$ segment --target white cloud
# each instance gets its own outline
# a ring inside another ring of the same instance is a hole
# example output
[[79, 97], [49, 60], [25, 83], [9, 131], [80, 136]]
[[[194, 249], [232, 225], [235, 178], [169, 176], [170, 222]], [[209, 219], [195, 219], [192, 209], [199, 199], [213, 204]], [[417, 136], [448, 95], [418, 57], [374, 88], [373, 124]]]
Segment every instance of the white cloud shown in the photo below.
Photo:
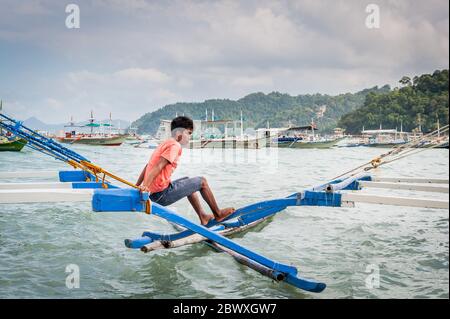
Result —
[[130, 68], [121, 70], [114, 73], [114, 76], [120, 80], [140, 82], [160, 83], [164, 83], [169, 81], [170, 77], [166, 74], [155, 69]]
[[64, 104], [60, 101], [56, 99], [52, 98], [48, 98], [44, 100], [47, 107], [51, 109], [52, 111], [56, 111], [58, 112], [63, 110], [64, 108]]
[[178, 79], [177, 84], [179, 87], [184, 88], [190, 88], [193, 86], [193, 82], [190, 79], [182, 77]]
[[155, 87], [161, 84], [169, 83], [170, 77], [165, 73], [152, 68], [148, 69], [138, 68], [128, 68], [108, 73], [98, 73], [85, 70], [74, 72], [69, 72], [67, 76], [68, 83], [68, 87], [74, 88], [74, 85], [79, 85], [93, 88], [97, 86], [110, 87], [111, 89], [121, 87], [139, 86], [140, 87]]
[[27, 106], [16, 100], [7, 99], [3, 99], [3, 108], [2, 112], [7, 115], [19, 120], [24, 120], [30, 117], [35, 116], [39, 114], [39, 109], [36, 107], [31, 107]]
[[232, 78], [231, 85], [236, 86], [243, 86], [249, 88], [253, 88], [257, 90], [263, 88], [269, 88], [274, 85], [273, 84], [273, 80], [271, 77], [267, 76], [258, 76], [254, 77], [245, 76], [241, 77], [237, 77], [233, 79]]
[[155, 96], [161, 99], [168, 100], [174, 102], [181, 98], [181, 97], [168, 89], [160, 88], [154, 92]]
[[44, 15], [50, 13], [50, 11], [46, 6], [44, 2], [46, 1], [36, 0], [34, 1], [30, 1], [26, 2], [22, 1], [18, 2], [17, 6], [13, 6], [9, 7], [12, 8], [16, 12], [20, 14], [31, 15]]

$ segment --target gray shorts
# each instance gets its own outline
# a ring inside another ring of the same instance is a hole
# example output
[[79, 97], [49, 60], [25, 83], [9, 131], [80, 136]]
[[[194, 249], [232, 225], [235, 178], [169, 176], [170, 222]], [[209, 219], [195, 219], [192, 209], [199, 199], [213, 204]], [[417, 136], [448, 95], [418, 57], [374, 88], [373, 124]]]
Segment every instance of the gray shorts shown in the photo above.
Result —
[[156, 193], [152, 193], [150, 196], [151, 201], [155, 202], [163, 206], [167, 206], [172, 204], [183, 198], [188, 196], [198, 191], [200, 191], [202, 182], [202, 177], [195, 177], [191, 178], [187, 177], [183, 177], [174, 181], [172, 181], [166, 189], [160, 192]]

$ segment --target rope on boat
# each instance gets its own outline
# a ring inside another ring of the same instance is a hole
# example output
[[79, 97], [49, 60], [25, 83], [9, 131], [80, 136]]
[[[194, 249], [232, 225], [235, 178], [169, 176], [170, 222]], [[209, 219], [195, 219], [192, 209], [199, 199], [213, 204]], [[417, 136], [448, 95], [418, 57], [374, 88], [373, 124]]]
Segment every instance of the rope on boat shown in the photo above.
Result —
[[[341, 178], [345, 176], [351, 177], [361, 173], [365, 171], [366, 172], [373, 169], [386, 164], [399, 160], [408, 156], [416, 154], [426, 150], [438, 147], [441, 144], [432, 145], [426, 148], [417, 148], [417, 146], [426, 141], [430, 138], [449, 131], [449, 126], [448, 124], [437, 130], [433, 131], [415, 140], [395, 147], [388, 152], [380, 155], [365, 163], [332, 179], [335, 180]], [[390, 156], [394, 156], [396, 155], [398, 156], [389, 159]]]
[[133, 188], [139, 189], [139, 187], [132, 183], [108, 171], [97, 165], [90, 162], [84, 161], [80, 161], [80, 168], [89, 170], [94, 173], [92, 174], [98, 178], [98, 174], [103, 175], [102, 180], [103, 184], [104, 183], [106, 176], [107, 176], [115, 180], [120, 182]]

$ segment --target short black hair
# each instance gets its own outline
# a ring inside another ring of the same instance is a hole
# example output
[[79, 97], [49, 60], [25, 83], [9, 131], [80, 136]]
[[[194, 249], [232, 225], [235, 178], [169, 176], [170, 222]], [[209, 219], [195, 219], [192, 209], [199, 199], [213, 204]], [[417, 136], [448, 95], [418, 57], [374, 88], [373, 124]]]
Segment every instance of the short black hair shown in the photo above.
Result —
[[174, 118], [171, 123], [171, 131], [173, 131], [176, 129], [181, 128], [194, 130], [194, 125], [193, 120], [188, 117], [184, 116], [179, 116], [175, 118]]

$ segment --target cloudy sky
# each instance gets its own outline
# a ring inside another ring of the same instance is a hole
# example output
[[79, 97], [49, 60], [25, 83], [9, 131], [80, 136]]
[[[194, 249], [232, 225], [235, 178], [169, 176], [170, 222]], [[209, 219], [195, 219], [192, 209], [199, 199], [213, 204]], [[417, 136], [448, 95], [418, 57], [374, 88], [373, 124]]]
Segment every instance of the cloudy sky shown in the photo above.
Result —
[[[85, 120], [92, 108], [97, 118], [107, 118], [110, 110], [115, 118], [134, 120], [145, 113], [170, 103], [181, 101], [201, 101], [212, 98], [237, 99], [258, 90], [267, 93], [274, 91], [286, 92], [293, 95], [316, 92], [334, 94], [352, 92], [376, 85], [395, 84], [402, 75], [415, 75], [448, 67], [449, 51], [449, 5], [447, 0], [367, 0], [218, 1], [82, 0], [22, 0], [0, 0], [0, 95], [6, 113], [24, 119], [34, 115], [48, 123], [65, 122], [72, 115], [78, 120]], [[80, 29], [68, 29], [65, 23], [67, 15], [65, 8], [68, 3], [76, 3], [80, 9]], [[375, 2], [380, 8], [380, 28], [366, 28], [366, 6]]]

